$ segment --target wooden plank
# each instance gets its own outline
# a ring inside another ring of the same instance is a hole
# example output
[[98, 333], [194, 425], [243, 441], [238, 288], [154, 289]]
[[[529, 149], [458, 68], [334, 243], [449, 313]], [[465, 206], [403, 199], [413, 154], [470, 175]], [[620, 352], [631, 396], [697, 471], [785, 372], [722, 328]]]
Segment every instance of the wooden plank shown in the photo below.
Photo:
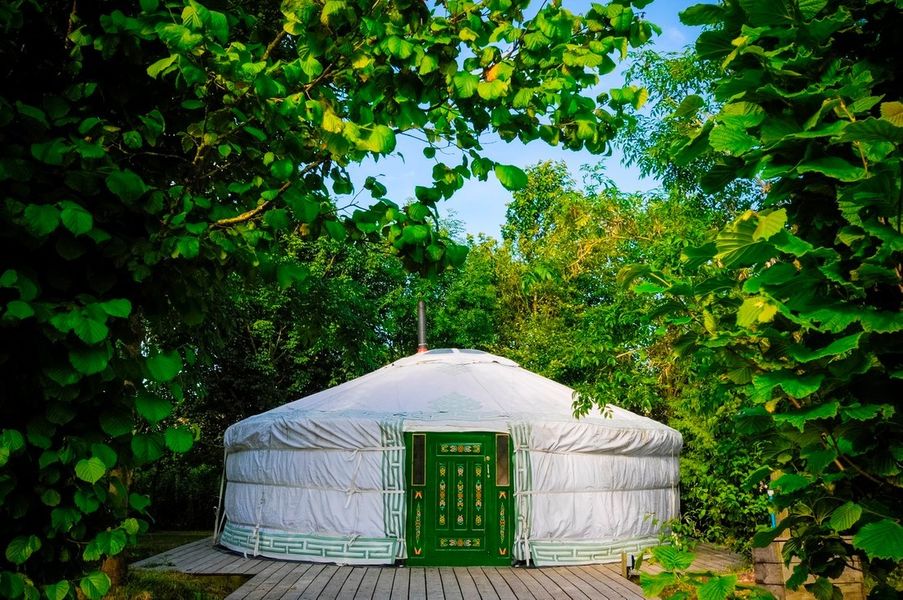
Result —
[[280, 598], [288, 592], [291, 588], [304, 574], [315, 566], [313, 563], [303, 563], [292, 561], [288, 569], [280, 572], [283, 576], [277, 581], [273, 585], [262, 598]]
[[443, 592], [442, 583], [439, 572], [439, 569], [435, 567], [427, 567], [425, 570], [426, 592], [426, 596], [428, 600], [443, 600]]
[[439, 573], [442, 584], [443, 596], [445, 600], [464, 600], [453, 568], [446, 567], [439, 569]]
[[392, 598], [404, 599], [408, 599], [408, 594], [410, 575], [410, 569], [404, 568], [396, 568], [391, 595]]
[[395, 567], [380, 567], [378, 570], [379, 576], [374, 591], [374, 598], [381, 599], [390, 597], [392, 592], [393, 583], [395, 575]]
[[340, 598], [353, 598], [357, 591], [366, 570], [366, 567], [353, 567], [347, 577], [339, 591], [337, 597]]
[[[276, 585], [293, 572], [296, 565], [290, 563], [286, 564], [275, 563], [267, 568], [233, 593], [237, 597], [233, 598], [230, 594], [229, 600], [262, 600]], [[239, 591], [244, 591], [245, 595], [238, 595]]]
[[582, 570], [577, 566], [565, 568], [561, 570], [561, 574], [585, 594], [591, 598], [598, 600], [615, 600], [619, 597], [606, 582], [600, 581], [599, 579], [585, 571]]
[[476, 587], [481, 598], [484, 600], [498, 599], [499, 597], [491, 583], [483, 572], [479, 567], [472, 567], [467, 568], [467, 572], [471, 577]]
[[321, 564], [312, 564], [309, 568], [305, 570], [296, 577], [294, 573], [287, 578], [293, 580], [289, 584], [284, 593], [280, 598], [287, 600], [297, 600], [319, 573], [324, 569], [325, 565]]
[[[187, 565], [208, 556], [214, 551], [213, 547], [208, 544], [198, 545], [188, 548], [184, 552], [174, 553], [160, 560], [170, 568], [180, 571]], [[158, 555], [151, 558], [160, 558], [162, 555]]]
[[495, 569], [496, 575], [502, 578], [513, 593], [517, 599], [523, 599], [532, 600], [534, 597], [529, 588], [524, 583], [515, 573], [513, 568], [508, 567], [504, 568], [499, 568]]
[[597, 588], [605, 586], [595, 586], [590, 583], [580, 578], [577, 574], [577, 569], [573, 567], [563, 567], [555, 570], [555, 572], [567, 581], [583, 594], [591, 600], [612, 600], [604, 591]]
[[531, 569], [525, 567], [523, 568], [512, 568], [510, 571], [511, 576], [516, 577], [528, 589], [531, 596], [537, 600], [557, 600], [557, 597], [551, 594], [543, 587], [541, 583], [534, 578], [531, 573]]
[[339, 593], [345, 582], [347, 580], [354, 568], [349, 566], [340, 566], [333, 574], [327, 585], [323, 588], [318, 597], [319, 598], [332, 600], [338, 597]]
[[205, 546], [212, 547], [210, 538], [198, 540], [165, 551], [130, 564], [131, 568], [144, 568], [148, 566], [154, 567], [159, 565], [162, 562], [169, 561]]
[[241, 557], [237, 557], [230, 552], [219, 551], [219, 559], [212, 559], [201, 567], [195, 569], [194, 573], [211, 574], [229, 574], [233, 573], [235, 568], [231, 565], [241, 565], [245, 559]]
[[227, 559], [231, 560], [232, 556], [226, 556], [222, 551], [215, 549], [210, 549], [209, 552], [200, 555], [194, 560], [186, 564], [180, 570], [185, 573], [202, 573], [210, 565], [220, 563]]
[[607, 582], [614, 590], [619, 590], [623, 597], [636, 598], [643, 598], [642, 590], [639, 586], [624, 578], [617, 573], [607, 567], [607, 565], [588, 565], [582, 568], [598, 575], [601, 580]]
[[557, 582], [549, 577], [542, 568], [530, 568], [528, 572], [546, 592], [558, 600], [562, 600], [567, 597], [567, 595]]
[[308, 600], [314, 600], [318, 598], [331, 579], [334, 574], [338, 571], [339, 567], [330, 563], [324, 567], [310, 583], [300, 596], [301, 599]]
[[379, 569], [374, 567], [368, 567], [355, 594], [354, 599], [357, 600], [368, 600], [373, 597], [379, 574]]
[[489, 567], [483, 567], [482, 570], [494, 588], [500, 600], [517, 600], [517, 597], [501, 576], [497, 569]]
[[480, 595], [474, 582], [467, 569], [461, 567], [457, 567], [453, 569], [453, 571], [457, 579], [459, 588], [461, 592], [463, 600], [480, 600]]
[[408, 600], [426, 600], [425, 575], [425, 570], [422, 568], [409, 568], [409, 585]]

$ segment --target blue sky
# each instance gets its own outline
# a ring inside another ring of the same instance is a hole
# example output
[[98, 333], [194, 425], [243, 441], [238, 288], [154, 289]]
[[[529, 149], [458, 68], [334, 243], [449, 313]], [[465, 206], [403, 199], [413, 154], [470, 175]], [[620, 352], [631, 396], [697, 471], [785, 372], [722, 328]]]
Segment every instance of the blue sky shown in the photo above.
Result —
[[[544, 160], [560, 160], [566, 162], [579, 181], [579, 167], [584, 164], [604, 163], [607, 175], [624, 191], [644, 191], [656, 187], [656, 181], [641, 178], [636, 169], [623, 167], [620, 163], [621, 157], [616, 153], [609, 157], [595, 156], [585, 151], [578, 152], [568, 151], [560, 147], [551, 147], [540, 141], [524, 144], [518, 141], [506, 143], [496, 138], [483, 137], [485, 155], [496, 161], [525, 168]], [[412, 197], [415, 185], [431, 185], [431, 171], [434, 161], [425, 158], [422, 153], [422, 144], [405, 136], [399, 136], [395, 155], [381, 159], [377, 164], [371, 161], [350, 169], [356, 188], [361, 189], [363, 180], [369, 175], [377, 176], [388, 189], [388, 197], [401, 204]], [[511, 200], [511, 194], [490, 174], [489, 180], [484, 182], [470, 180], [452, 198], [441, 203], [439, 209], [443, 217], [451, 213], [462, 222], [466, 233], [475, 234], [483, 233], [497, 238], [504, 220], [506, 204]], [[677, 16], [680, 11], [701, 0], [658, 0], [643, 9], [646, 19], [662, 27], [662, 34], [653, 39], [654, 48], [663, 51], [676, 51], [693, 42], [698, 32], [681, 24]], [[618, 87], [623, 81], [620, 66], [617, 73], [604, 77], [602, 88]], [[590, 3], [585, 0], [565, 2], [562, 3], [573, 12], [584, 12]], [[460, 158], [453, 155], [444, 158], [448, 165], [460, 163]]]

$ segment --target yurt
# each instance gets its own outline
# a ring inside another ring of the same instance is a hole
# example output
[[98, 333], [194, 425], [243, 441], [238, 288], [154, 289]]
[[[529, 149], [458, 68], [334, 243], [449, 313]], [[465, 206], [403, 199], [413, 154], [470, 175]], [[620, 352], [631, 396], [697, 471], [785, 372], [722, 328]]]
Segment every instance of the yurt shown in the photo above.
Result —
[[217, 532], [221, 545], [247, 555], [346, 564], [393, 564], [400, 559], [411, 565], [509, 565], [514, 561], [528, 561], [540, 566], [610, 562], [657, 541], [662, 524], [678, 515], [678, 457], [683, 438], [675, 429], [611, 405], [578, 419], [572, 415], [573, 390], [529, 371], [510, 360], [477, 350], [437, 349], [404, 358], [361, 377], [244, 420], [229, 427], [224, 438], [226, 452], [224, 510]]

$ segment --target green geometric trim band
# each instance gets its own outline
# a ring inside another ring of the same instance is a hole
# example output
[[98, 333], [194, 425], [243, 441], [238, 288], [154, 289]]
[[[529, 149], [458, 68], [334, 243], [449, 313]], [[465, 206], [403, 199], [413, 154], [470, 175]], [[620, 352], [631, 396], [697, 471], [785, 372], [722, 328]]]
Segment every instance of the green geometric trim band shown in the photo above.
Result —
[[398, 540], [389, 538], [339, 537], [308, 534], [296, 534], [260, 528], [255, 535], [255, 527], [234, 524], [227, 521], [220, 538], [220, 544], [234, 551], [256, 556], [263, 556], [276, 559], [370, 565], [385, 564], [394, 564], [399, 545]]
[[652, 547], [660, 544], [658, 536], [648, 536], [644, 537], [610, 540], [583, 541], [567, 540], [558, 541], [550, 540], [530, 540], [530, 547], [531, 557], [536, 566], [573, 565], [618, 562], [622, 552], [638, 554], [641, 549]]
[[[387, 423], [380, 423], [381, 439], [382, 446], [389, 449], [382, 452], [381, 474], [383, 490], [390, 492], [403, 492], [405, 484], [405, 472], [404, 437], [401, 421]], [[407, 557], [405, 538], [406, 506], [404, 493], [383, 493], [384, 521], [384, 530], [387, 537], [398, 541], [396, 558], [402, 559]]]

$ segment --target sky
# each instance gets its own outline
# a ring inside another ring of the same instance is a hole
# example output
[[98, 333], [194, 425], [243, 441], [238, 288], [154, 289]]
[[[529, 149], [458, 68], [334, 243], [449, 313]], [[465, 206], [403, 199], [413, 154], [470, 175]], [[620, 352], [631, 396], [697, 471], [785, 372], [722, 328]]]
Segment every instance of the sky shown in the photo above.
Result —
[[[506, 143], [494, 136], [483, 136], [484, 155], [498, 162], [516, 165], [524, 169], [543, 161], [550, 160], [566, 162], [576, 181], [581, 181], [579, 171], [580, 165], [604, 163], [606, 175], [614, 181], [618, 188], [625, 192], [646, 191], [657, 187], [657, 181], [641, 178], [637, 169], [621, 165], [621, 155], [616, 151], [610, 156], [597, 156], [585, 151], [576, 152], [550, 146], [539, 140], [527, 144], [517, 141]], [[397, 136], [397, 146], [393, 155], [381, 158], [378, 162], [370, 160], [349, 170], [356, 189], [363, 189], [363, 181], [368, 176], [376, 176], [388, 189], [387, 197], [400, 204], [404, 204], [412, 197], [415, 185], [432, 185], [431, 170], [436, 161], [425, 158], [422, 153], [423, 144], [406, 136]], [[453, 197], [440, 203], [438, 209], [442, 217], [451, 216], [461, 222], [465, 233], [474, 235], [485, 234], [498, 239], [505, 216], [506, 205], [512, 198], [491, 173], [487, 181], [468, 180]], [[689, 28], [679, 23], [678, 12], [700, 0], [657, 0], [642, 10], [646, 19], [662, 28], [662, 35], [652, 37], [652, 47], [660, 51], [677, 51], [692, 43], [698, 34], [697, 28]], [[623, 82], [622, 70], [626, 63], [619, 66], [616, 72], [603, 78], [602, 87], [606, 89], [620, 86]], [[564, 0], [563, 5], [574, 13], [585, 12], [589, 5], [587, 0]], [[437, 158], [443, 158], [446, 163], [453, 166], [460, 163], [460, 156], [437, 154]]]

